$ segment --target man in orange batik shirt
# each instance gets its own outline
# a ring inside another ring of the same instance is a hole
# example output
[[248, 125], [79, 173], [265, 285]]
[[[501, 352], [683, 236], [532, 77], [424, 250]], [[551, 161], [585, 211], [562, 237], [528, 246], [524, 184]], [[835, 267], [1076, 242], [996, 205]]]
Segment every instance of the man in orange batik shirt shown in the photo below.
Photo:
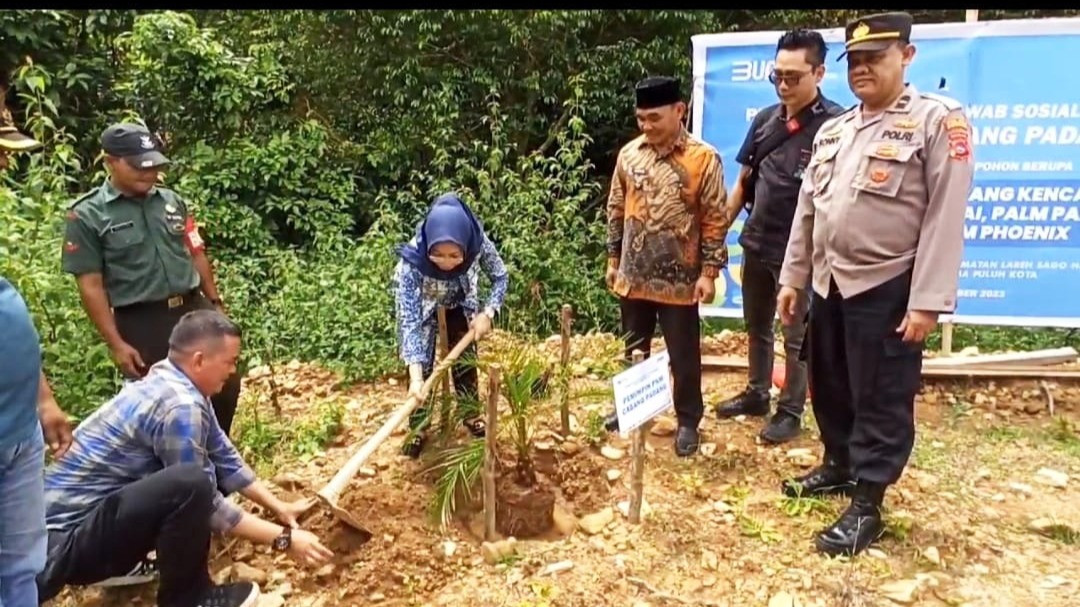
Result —
[[[678, 420], [675, 449], [678, 456], [689, 456], [697, 451], [699, 441], [698, 426], [703, 414], [699, 304], [711, 302], [715, 295], [715, 280], [727, 262], [725, 208], [726, 194], [719, 151], [687, 132], [682, 121], [688, 109], [680, 94], [679, 80], [668, 77], [648, 77], [636, 85], [636, 117], [641, 134], [619, 151], [607, 205], [607, 286], [619, 297], [627, 361], [636, 348], [647, 354], [658, 320], [671, 360], [675, 408]], [[618, 416], [611, 413], [605, 421], [608, 431], [618, 430]]]

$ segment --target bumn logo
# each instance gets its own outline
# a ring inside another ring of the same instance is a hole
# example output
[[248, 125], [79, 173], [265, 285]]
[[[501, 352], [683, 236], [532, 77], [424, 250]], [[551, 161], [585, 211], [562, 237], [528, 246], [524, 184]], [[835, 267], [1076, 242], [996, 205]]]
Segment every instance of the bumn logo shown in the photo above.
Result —
[[775, 67], [775, 60], [746, 61], [733, 61], [731, 82], [762, 81], [767, 80], [769, 75]]

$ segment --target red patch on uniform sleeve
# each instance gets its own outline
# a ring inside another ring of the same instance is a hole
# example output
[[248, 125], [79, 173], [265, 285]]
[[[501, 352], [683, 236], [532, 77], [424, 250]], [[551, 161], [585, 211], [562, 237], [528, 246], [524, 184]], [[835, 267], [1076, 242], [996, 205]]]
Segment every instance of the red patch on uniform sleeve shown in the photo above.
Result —
[[967, 161], [970, 157], [971, 153], [969, 124], [964, 116], [954, 116], [945, 120], [945, 125], [949, 148], [949, 157], [954, 160], [963, 161]]
[[72, 253], [76, 252], [79, 248], [78, 244], [68, 241], [64, 244], [64, 250], [68, 253]]
[[195, 222], [193, 217], [189, 215], [186, 220], [184, 230], [185, 242], [190, 251], [194, 253], [200, 252], [205, 249], [205, 244], [201, 236], [198, 231], [198, 227]]
[[971, 153], [969, 141], [967, 137], [961, 138], [954, 138], [949, 141], [949, 157], [954, 160], [965, 161], [970, 158], [970, 153]]

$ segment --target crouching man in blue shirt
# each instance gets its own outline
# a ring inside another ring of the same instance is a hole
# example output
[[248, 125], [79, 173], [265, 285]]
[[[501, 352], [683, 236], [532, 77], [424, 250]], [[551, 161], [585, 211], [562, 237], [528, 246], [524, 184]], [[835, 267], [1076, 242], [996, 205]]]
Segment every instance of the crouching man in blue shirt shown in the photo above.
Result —
[[[259, 482], [219, 426], [209, 400], [235, 371], [240, 351], [240, 330], [217, 310], [199, 310], [185, 314], [170, 334], [168, 358], [152, 366], [146, 377], [130, 384], [77, 427], [68, 455], [48, 468], [45, 476], [46, 521], [49, 532], [47, 565], [37, 581], [42, 602], [53, 597], [66, 585], [88, 585], [129, 571], [152, 550], [156, 550], [159, 581], [157, 600], [160, 607], [249, 607], [255, 604], [260, 590], [251, 582], [213, 586], [207, 569], [211, 532], [236, 536], [286, 552], [297, 562], [314, 567], [333, 556], [313, 533], [296, 528], [296, 518], [314, 504], [310, 499], [284, 504]], [[248, 513], [227, 502], [219, 489], [228, 493], [236, 491], [275, 514], [284, 527]]]

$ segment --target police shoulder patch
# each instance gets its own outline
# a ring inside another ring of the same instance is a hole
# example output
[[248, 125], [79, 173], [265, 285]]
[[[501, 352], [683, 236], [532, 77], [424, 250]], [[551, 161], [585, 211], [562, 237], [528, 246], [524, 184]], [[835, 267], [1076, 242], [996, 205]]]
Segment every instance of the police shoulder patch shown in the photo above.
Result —
[[963, 105], [958, 101], [950, 97], [942, 95], [936, 93], [920, 92], [920, 96], [925, 99], [933, 100], [945, 106], [945, 108], [951, 111], [959, 109], [963, 109]]

